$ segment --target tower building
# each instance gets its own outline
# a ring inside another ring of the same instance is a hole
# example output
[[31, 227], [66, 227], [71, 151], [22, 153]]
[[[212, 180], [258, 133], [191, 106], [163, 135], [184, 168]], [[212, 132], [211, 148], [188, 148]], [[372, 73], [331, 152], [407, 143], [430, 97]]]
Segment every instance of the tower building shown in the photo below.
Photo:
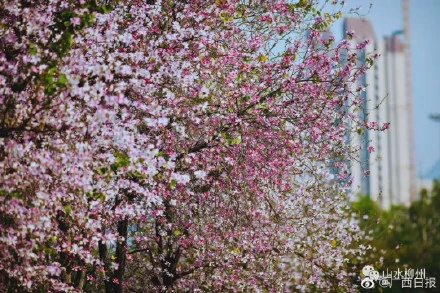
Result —
[[[354, 31], [355, 35], [351, 42], [355, 45], [369, 38], [370, 42], [364, 49], [359, 50], [358, 55], [360, 62], [364, 62], [366, 56], [375, 52], [381, 55], [371, 69], [359, 81], [359, 86], [365, 86], [365, 90], [362, 94], [364, 111], [360, 111], [361, 119], [368, 123], [375, 122], [380, 126], [384, 123], [390, 123], [390, 129], [384, 132], [378, 131], [369, 131], [359, 134], [351, 134], [350, 141], [353, 145], [361, 145], [359, 152], [359, 162], [352, 164], [351, 169], [353, 179], [352, 192], [370, 196], [381, 204], [383, 208], [388, 208], [393, 204], [402, 204], [409, 205], [416, 194], [416, 182], [414, 158], [412, 94], [409, 46], [408, 26], [406, 25], [404, 31], [397, 31], [387, 38], [377, 38], [371, 22], [363, 18], [346, 18], [344, 25], [344, 31]], [[373, 147], [375, 151], [371, 152], [369, 146]]]

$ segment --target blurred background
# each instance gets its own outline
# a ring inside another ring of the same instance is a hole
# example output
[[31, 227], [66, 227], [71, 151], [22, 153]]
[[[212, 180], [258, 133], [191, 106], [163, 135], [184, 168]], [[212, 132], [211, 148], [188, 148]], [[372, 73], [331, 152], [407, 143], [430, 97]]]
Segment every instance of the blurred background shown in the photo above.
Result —
[[[376, 287], [368, 292], [440, 292], [440, 89], [440, 0], [351, 0], [346, 2], [345, 18], [336, 22], [331, 30], [337, 41], [343, 39], [346, 31], [355, 31], [352, 43], [359, 44], [365, 39], [370, 39], [371, 43], [359, 51], [359, 61], [368, 64], [367, 56], [376, 52], [380, 55], [365, 78], [359, 81], [359, 86], [366, 86], [364, 107], [370, 114], [363, 118], [369, 123], [377, 121], [379, 129], [385, 123], [391, 123], [387, 132], [371, 131], [350, 137], [351, 142], [364, 145], [360, 155], [361, 163], [350, 166], [354, 180], [351, 191], [358, 196], [351, 205], [366, 237], [359, 245], [372, 245], [370, 252], [365, 257], [354, 257], [351, 261], [361, 269], [366, 265], [373, 265], [379, 272], [412, 269], [415, 275], [418, 269], [425, 269], [422, 286], [416, 287], [413, 279], [410, 287], [403, 288], [401, 281], [393, 281], [393, 288]], [[369, 145], [374, 148], [374, 152], [368, 150]], [[433, 287], [428, 281], [435, 281]]]
[[[409, 0], [409, 6], [410, 48], [412, 75], [414, 115], [414, 136], [417, 177], [423, 179], [431, 179], [440, 176], [440, 120], [434, 120], [430, 118], [431, 115], [440, 114], [440, 59], [438, 55], [440, 51], [440, 0]], [[404, 30], [403, 0], [391, 0], [381, 1], [377, 0], [372, 2], [371, 8], [365, 1], [356, 1], [365, 6], [361, 10], [372, 23], [378, 37], [391, 36], [395, 31]]]
[[[394, 35], [409, 45], [409, 53], [412, 93], [404, 93], [412, 96], [413, 135], [415, 173], [417, 180], [417, 187], [421, 188], [431, 186], [432, 179], [440, 177], [440, 93], [439, 89], [440, 81], [440, 59], [438, 55], [440, 51], [440, 0], [351, 0], [346, 2], [347, 11], [343, 14], [351, 18], [364, 19], [371, 24], [377, 41]], [[337, 41], [344, 37], [344, 23], [347, 19], [340, 19], [331, 29]], [[408, 5], [407, 10], [408, 17], [405, 25], [404, 13], [404, 5], [406, 1]], [[406, 24], [409, 38], [407, 41], [404, 34]], [[389, 121], [391, 132], [393, 128], [393, 121]], [[384, 51], [379, 51], [383, 58]]]

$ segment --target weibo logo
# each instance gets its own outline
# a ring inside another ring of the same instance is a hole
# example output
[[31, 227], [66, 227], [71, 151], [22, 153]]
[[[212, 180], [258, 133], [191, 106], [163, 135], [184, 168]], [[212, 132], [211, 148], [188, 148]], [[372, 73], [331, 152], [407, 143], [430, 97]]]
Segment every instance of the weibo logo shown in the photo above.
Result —
[[379, 276], [379, 272], [375, 270], [373, 266], [367, 265], [362, 270], [363, 277], [361, 281], [361, 287], [365, 289], [373, 289], [375, 286], [375, 281], [379, 280], [380, 274]]

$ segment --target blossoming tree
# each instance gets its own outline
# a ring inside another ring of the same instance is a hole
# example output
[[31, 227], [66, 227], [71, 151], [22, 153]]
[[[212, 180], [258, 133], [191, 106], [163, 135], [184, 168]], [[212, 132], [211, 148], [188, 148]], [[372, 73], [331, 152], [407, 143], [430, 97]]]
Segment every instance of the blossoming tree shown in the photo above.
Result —
[[282, 292], [292, 288], [302, 290], [340, 286], [350, 287], [344, 267], [344, 255], [357, 252], [348, 248], [358, 229], [345, 220], [345, 181], [350, 180], [345, 163], [352, 158], [353, 150], [346, 143], [346, 135], [352, 127], [368, 127], [351, 113], [361, 104], [354, 86], [367, 67], [358, 67], [356, 51], [346, 40], [334, 45], [334, 39], [322, 33], [340, 15], [337, 1], [328, 4], [337, 12], [327, 13], [317, 10], [315, 1], [168, 0], [105, 1], [36, 0], [6, 0], [0, 6], [0, 193], [0, 278], [4, 291], [83, 291], [128, 292], [247, 291]]

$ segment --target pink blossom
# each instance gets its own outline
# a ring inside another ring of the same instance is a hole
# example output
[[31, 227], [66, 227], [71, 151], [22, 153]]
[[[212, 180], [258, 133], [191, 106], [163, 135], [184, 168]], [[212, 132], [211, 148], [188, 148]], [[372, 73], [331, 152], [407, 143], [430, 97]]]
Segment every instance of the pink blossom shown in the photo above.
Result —
[[369, 123], [369, 127], [374, 129], [375, 128], [379, 127], [378, 126], [378, 123], [376, 121], [372, 121]]
[[55, 276], [59, 276], [61, 272], [61, 269], [59, 268], [59, 264], [55, 263], [47, 267], [47, 270], [50, 275]]
[[81, 19], [78, 17], [73, 17], [72, 19], [71, 17], [71, 22], [73, 26], [77, 26], [81, 24], [80, 23]]
[[383, 131], [387, 129], [389, 129], [389, 127], [390, 123], [386, 122], [384, 123], [383, 124], [381, 128], [381, 131]]
[[207, 175], [208, 174], [204, 171], [202, 170], [198, 170], [194, 172], [195, 177], [199, 179], [205, 179], [205, 178]]
[[365, 43], [358, 43], [356, 46], [357, 49], [364, 49], [365, 47]]

